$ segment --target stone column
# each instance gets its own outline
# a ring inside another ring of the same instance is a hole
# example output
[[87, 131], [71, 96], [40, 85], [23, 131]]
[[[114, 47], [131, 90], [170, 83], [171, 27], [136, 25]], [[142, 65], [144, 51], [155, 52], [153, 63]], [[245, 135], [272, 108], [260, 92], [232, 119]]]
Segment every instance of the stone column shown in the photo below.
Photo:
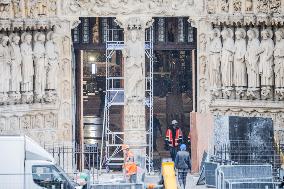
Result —
[[153, 19], [151, 17], [131, 16], [123, 16], [121, 17], [117, 17], [116, 21], [124, 31], [124, 47], [123, 51], [124, 63], [124, 104], [125, 102], [124, 111], [124, 143], [129, 145], [134, 154], [136, 162], [140, 164], [140, 166], [145, 167], [146, 149], [147, 142], [146, 129], [146, 123], [145, 96], [145, 30], [153, 24]]
[[220, 96], [220, 89], [216, 88], [212, 89], [212, 86], [209, 85], [208, 68], [209, 68], [208, 64], [210, 64], [210, 60], [208, 58], [208, 52], [209, 40], [208, 42], [209, 37], [208, 34], [210, 30], [211, 32], [211, 25], [206, 18], [207, 17], [193, 17], [188, 20], [192, 25], [193, 27], [197, 28], [197, 74], [196, 72], [197, 78], [197, 112], [201, 113], [205, 113], [209, 112], [209, 107], [210, 99], [212, 98], [216, 98]]

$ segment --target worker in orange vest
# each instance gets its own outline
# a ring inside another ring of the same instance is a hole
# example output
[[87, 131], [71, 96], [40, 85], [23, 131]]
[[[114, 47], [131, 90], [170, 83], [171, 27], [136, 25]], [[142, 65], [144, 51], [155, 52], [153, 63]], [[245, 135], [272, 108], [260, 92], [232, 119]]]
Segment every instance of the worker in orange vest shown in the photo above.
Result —
[[136, 183], [137, 177], [137, 166], [135, 162], [134, 161], [134, 155], [131, 150], [130, 152], [129, 145], [123, 144], [122, 147], [123, 152], [124, 156], [124, 164], [123, 166], [124, 170], [124, 174], [127, 179], [132, 183]]
[[183, 141], [183, 135], [181, 130], [178, 126], [178, 122], [175, 120], [173, 120], [170, 127], [167, 129], [166, 134], [165, 141], [167, 149], [171, 150], [170, 151], [171, 157], [174, 162], [175, 160], [176, 154], [178, 150], [179, 146]]

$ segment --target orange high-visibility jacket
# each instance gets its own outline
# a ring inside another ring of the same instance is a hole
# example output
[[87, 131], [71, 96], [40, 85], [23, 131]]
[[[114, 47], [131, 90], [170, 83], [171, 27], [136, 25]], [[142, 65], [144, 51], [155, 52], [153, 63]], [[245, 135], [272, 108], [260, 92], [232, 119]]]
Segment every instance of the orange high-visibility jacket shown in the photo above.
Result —
[[168, 141], [169, 145], [169, 146], [173, 147], [177, 147], [179, 145], [179, 141], [182, 140], [183, 136], [182, 132], [180, 128], [176, 128], [175, 139], [175, 141], [173, 141], [173, 134], [171, 129], [169, 127], [166, 132], [166, 139], [164, 140]]
[[129, 176], [137, 173], [137, 167], [136, 163], [132, 162], [129, 162], [125, 163], [124, 167], [126, 171], [126, 174]]

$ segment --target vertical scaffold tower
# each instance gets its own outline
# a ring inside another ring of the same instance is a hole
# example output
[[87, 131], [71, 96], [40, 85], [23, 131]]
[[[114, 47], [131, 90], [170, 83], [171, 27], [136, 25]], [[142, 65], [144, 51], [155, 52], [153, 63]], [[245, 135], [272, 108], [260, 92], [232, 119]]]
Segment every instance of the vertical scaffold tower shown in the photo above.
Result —
[[[113, 131], [110, 127], [110, 110], [112, 106], [124, 106], [124, 90], [123, 85], [124, 81], [124, 77], [111, 76], [110, 70], [111, 68], [110, 62], [112, 57], [116, 51], [122, 51], [124, 47], [124, 40], [117, 40], [117, 34], [124, 31], [121, 29], [112, 29], [108, 28], [106, 32], [106, 82], [104, 114], [103, 128], [102, 141], [101, 152], [100, 165], [100, 169], [121, 166], [123, 163], [123, 156], [121, 147], [122, 147], [124, 136], [124, 131]], [[146, 30], [145, 49], [146, 58], [145, 62], [146, 68], [145, 67], [146, 72], [145, 83], [146, 89], [145, 100], [145, 104], [148, 120], [146, 120], [147, 127], [147, 147], [146, 164], [148, 172], [153, 172], [153, 29], [152, 27]]]

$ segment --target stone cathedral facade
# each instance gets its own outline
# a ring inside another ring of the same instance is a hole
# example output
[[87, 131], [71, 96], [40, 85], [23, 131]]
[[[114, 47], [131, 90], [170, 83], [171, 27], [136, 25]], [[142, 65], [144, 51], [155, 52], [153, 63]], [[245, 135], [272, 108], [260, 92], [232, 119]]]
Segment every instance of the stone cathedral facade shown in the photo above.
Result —
[[[153, 24], [153, 17], [186, 17], [197, 30], [197, 113], [212, 113], [218, 115], [232, 115], [270, 117], [274, 122], [274, 130], [277, 135], [283, 129], [284, 109], [284, 0], [279, 0], [0, 0], [0, 117], [0, 134], [20, 134], [25, 133], [43, 144], [51, 143], [72, 142], [72, 115], [76, 113], [72, 106], [72, 76], [71, 29], [78, 25], [79, 17], [116, 17], [116, 21], [120, 27], [124, 29], [124, 39], [125, 47], [123, 55], [126, 66], [124, 71], [125, 81], [125, 99], [124, 120], [125, 140], [133, 147], [146, 143], [144, 95], [145, 91], [145, 83], [141, 82], [145, 76], [143, 70], [145, 66], [145, 30]], [[141, 150], [145, 153], [145, 149], [136, 149]]]

